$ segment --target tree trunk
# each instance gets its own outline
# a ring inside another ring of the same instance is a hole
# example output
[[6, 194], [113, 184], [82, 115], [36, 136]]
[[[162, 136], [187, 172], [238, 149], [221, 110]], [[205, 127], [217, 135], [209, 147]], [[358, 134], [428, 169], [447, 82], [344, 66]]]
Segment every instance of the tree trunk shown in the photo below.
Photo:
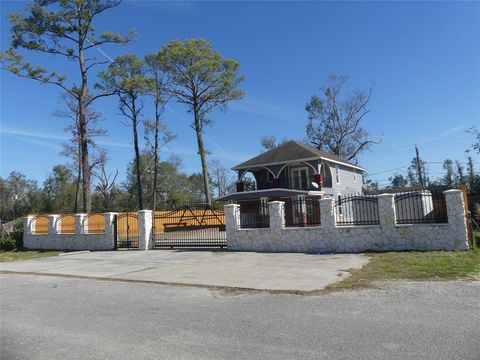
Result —
[[155, 118], [154, 141], [154, 158], [152, 184], [151, 204], [151, 208], [155, 213], [156, 207], [156, 198], [157, 187], [158, 165], [158, 142], [159, 124], [160, 118], [158, 108], [159, 106], [158, 101], [155, 101]]
[[77, 169], [76, 189], [75, 196], [74, 213], [78, 213], [79, 197], [80, 192], [81, 172], [82, 167], [81, 166], [81, 161], [80, 157], [81, 151], [81, 145], [82, 144], [78, 143], [78, 150], [77, 165], [78, 171]]
[[212, 205], [211, 196], [209, 186], [209, 181], [207, 165], [202, 133], [202, 129], [200, 123], [200, 121], [197, 110], [194, 114], [195, 120], [195, 129], [197, 137], [198, 151], [201, 159], [202, 171], [204, 186], [205, 197], [206, 203], [210, 206]]
[[143, 210], [143, 201], [141, 181], [140, 164], [140, 158], [138, 140], [137, 122], [137, 118], [135, 106], [135, 103], [133, 103], [133, 117], [132, 121], [133, 129], [134, 144], [135, 158], [136, 172], [137, 186], [138, 206], [138, 210]]
[[83, 205], [83, 212], [88, 214], [91, 210], [91, 200], [90, 177], [90, 171], [88, 149], [88, 125], [86, 119], [86, 103], [88, 94], [87, 93], [87, 71], [85, 63], [83, 44], [81, 41], [79, 47], [79, 61], [81, 76], [81, 86], [79, 94], [78, 104], [79, 137], [81, 148], [82, 183]]

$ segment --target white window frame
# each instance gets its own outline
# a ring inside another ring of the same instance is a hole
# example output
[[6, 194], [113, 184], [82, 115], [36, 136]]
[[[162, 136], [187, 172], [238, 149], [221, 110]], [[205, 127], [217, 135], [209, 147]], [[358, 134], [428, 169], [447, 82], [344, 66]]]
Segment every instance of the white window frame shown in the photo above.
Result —
[[336, 184], [340, 184], [340, 169], [338, 165], [335, 165], [335, 172]]
[[308, 166], [303, 166], [301, 167], [291, 167], [290, 170], [290, 177], [293, 181], [294, 176], [295, 175], [293, 175], [295, 171], [298, 171], [299, 177], [298, 176], [300, 188], [302, 184], [301, 170], [305, 170], [306, 176], [306, 185], [308, 190], [309, 171]]

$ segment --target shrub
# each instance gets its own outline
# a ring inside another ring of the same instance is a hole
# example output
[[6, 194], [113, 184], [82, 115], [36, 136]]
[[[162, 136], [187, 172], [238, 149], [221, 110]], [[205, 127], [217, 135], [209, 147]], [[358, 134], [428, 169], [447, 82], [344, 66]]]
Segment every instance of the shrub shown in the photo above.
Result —
[[473, 234], [473, 238], [475, 243], [477, 247], [480, 247], [480, 231], [474, 231]]
[[0, 241], [0, 248], [3, 250], [12, 250], [16, 248], [16, 244], [15, 239], [14, 239], [10, 236], [4, 236]]
[[8, 250], [19, 249], [23, 247], [23, 229], [18, 229], [8, 235], [4, 236], [3, 236], [0, 241], [0, 248], [3, 250]]

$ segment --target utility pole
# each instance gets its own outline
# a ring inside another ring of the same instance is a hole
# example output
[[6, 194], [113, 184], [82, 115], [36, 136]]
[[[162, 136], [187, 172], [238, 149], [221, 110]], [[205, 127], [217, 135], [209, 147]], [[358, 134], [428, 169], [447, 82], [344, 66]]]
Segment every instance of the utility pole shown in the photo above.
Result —
[[415, 145], [416, 157], [417, 169], [421, 190], [424, 190], [424, 181], [422, 173], [422, 168], [419, 155], [419, 151], [417, 145]]
[[468, 183], [470, 188], [470, 191], [474, 191], [471, 189], [473, 188], [474, 180], [474, 175], [473, 160], [471, 156], [469, 156], [468, 159], [468, 181], [469, 179]]

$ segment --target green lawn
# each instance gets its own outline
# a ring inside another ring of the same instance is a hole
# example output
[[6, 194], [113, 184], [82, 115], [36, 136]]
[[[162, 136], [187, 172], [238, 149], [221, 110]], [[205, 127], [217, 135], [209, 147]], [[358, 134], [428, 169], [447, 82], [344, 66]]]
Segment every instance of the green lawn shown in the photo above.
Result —
[[475, 274], [480, 270], [480, 250], [478, 247], [473, 250], [452, 252], [443, 251], [425, 252], [404, 252], [370, 253], [367, 255], [371, 257], [370, 262], [363, 268], [359, 270], [353, 271], [351, 276], [340, 282], [327, 287], [327, 290], [336, 290], [372, 287], [375, 281], [404, 279], [409, 280], [447, 280], [460, 278]]
[[24, 260], [38, 258], [52, 256], [56, 256], [61, 252], [55, 251], [40, 251], [18, 250], [14, 250], [8, 251], [4, 250], [0, 250], [0, 262], [6, 262], [11, 261]]

